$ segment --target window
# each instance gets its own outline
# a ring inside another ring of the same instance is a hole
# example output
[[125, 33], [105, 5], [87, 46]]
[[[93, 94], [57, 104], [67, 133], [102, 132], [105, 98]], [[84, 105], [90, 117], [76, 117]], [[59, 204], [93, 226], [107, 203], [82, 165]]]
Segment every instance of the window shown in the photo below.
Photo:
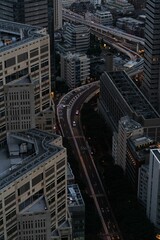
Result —
[[5, 61], [5, 68], [11, 67], [11, 66], [15, 65], [16, 62], [15, 57], [13, 57]]
[[36, 48], [30, 51], [30, 58], [32, 58], [38, 55], [39, 54], [38, 49], [39, 48]]
[[13, 193], [11, 194], [5, 198], [5, 205], [9, 204], [10, 203], [14, 200], [15, 200], [15, 193]]
[[36, 176], [36, 177], [32, 179], [32, 186], [34, 186], [38, 183], [43, 180], [43, 173], [40, 173], [40, 174]]
[[30, 185], [28, 181], [27, 183], [22, 186], [18, 189], [18, 196], [22, 195], [23, 193], [30, 189]]
[[26, 53], [23, 53], [17, 56], [19, 57], [17, 57], [18, 63], [19, 63], [28, 59], [28, 52], [24, 52]]

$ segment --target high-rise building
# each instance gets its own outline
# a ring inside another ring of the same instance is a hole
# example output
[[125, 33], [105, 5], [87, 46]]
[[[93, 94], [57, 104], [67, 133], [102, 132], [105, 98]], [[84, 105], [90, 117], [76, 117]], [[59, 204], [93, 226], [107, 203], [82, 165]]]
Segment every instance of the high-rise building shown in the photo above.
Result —
[[149, 167], [148, 176], [148, 180], [147, 199], [147, 215], [151, 222], [158, 228], [160, 228], [160, 208], [159, 210], [160, 200], [159, 196], [160, 192], [159, 182], [160, 176], [160, 150], [158, 149], [153, 149], [155, 150], [151, 150], [150, 155]]
[[160, 1], [154, 0], [148, 0], [146, 3], [146, 14], [145, 35], [145, 44], [144, 65], [144, 80], [142, 86], [142, 90], [147, 98], [154, 107], [159, 111], [160, 109], [160, 10], [159, 12], [160, 6]]
[[[44, 120], [44, 113], [47, 113], [47, 120], [40, 125], [46, 127], [46, 123], [48, 123], [54, 119], [54, 112], [52, 108], [51, 89], [51, 85], [50, 81], [51, 77], [50, 68], [50, 41], [49, 36], [44, 29], [23, 24], [1, 20], [0, 21], [0, 32], [1, 36], [0, 43], [0, 96], [1, 102], [0, 115], [1, 119], [0, 126], [0, 145], [6, 140], [6, 130], [18, 130], [18, 124], [21, 130], [29, 129], [34, 126], [34, 122], [33, 117], [38, 118], [38, 124]], [[23, 119], [21, 117], [22, 115], [27, 118]], [[26, 86], [25, 91], [22, 85]], [[31, 96], [33, 92], [35, 96]], [[5, 91], [3, 90], [5, 85]], [[36, 121], [35, 123], [37, 127]]]
[[[14, 21], [27, 24], [39, 26], [44, 27], [48, 29], [48, 0], [4, 0], [0, 0], [0, 5], [1, 19], [7, 20], [10, 21]], [[53, 12], [53, 7], [52, 10]]]
[[86, 54], [80, 53], [82, 54], [78, 53], [72, 54], [73, 53], [69, 53], [65, 55], [62, 54], [61, 57], [61, 78], [65, 81], [67, 85], [70, 89], [74, 89], [74, 88], [85, 84], [87, 79], [90, 75], [90, 60], [87, 56]]
[[68, 24], [66, 27], [65, 33], [64, 35], [66, 42], [70, 45], [74, 47], [76, 52], [87, 52], [88, 49], [90, 44], [90, 32], [89, 28], [83, 25], [79, 24]]
[[67, 195], [67, 154], [65, 149], [62, 144], [62, 137], [35, 129], [31, 129], [24, 132], [9, 133], [7, 136], [7, 144], [4, 148], [0, 150], [0, 233], [0, 239], [7, 240], [24, 240], [28, 239], [37, 240], [60, 240], [64, 239], [68, 240], [72, 239], [72, 230], [70, 222], [68, 218]]

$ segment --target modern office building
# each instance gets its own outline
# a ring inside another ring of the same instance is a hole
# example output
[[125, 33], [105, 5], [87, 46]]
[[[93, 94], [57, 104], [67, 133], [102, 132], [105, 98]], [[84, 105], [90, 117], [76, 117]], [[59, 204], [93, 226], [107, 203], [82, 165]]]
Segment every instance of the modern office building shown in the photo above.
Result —
[[48, 0], [42, 0], [44, 1], [38, 0], [4, 0], [6, 1], [0, 0], [0, 5], [1, 19], [23, 23], [27, 24], [32, 25], [48, 28]]
[[[114, 132], [113, 136], [112, 147], [112, 155], [115, 162], [115, 164], [119, 165], [123, 170], [124, 174], [125, 174], [132, 185], [137, 191], [139, 183], [138, 185], [139, 178], [138, 173], [139, 175], [139, 169], [141, 169], [141, 166], [148, 164], [149, 160], [149, 155], [150, 149], [156, 148], [159, 145], [153, 139], [145, 135], [143, 127], [139, 123], [134, 121], [134, 120], [127, 116], [120, 118], [118, 129], [118, 132]], [[143, 180], [142, 182], [141, 186], [142, 184], [143, 186]]]
[[147, 208], [146, 206], [147, 211], [147, 215], [150, 220], [156, 227], [160, 229], [160, 211], [159, 207], [160, 203], [160, 197], [159, 199], [160, 191], [159, 183], [160, 175], [160, 150], [158, 149], [153, 149], [155, 150], [151, 150], [150, 155], [149, 167], [148, 176], [148, 180], [147, 199]]
[[[54, 30], [56, 30], [62, 27], [62, 0], [10, 0], [0, 0], [0, 5], [1, 19], [7, 20], [9, 21], [13, 21], [30, 25], [39, 26], [43, 28], [47, 28], [46, 29], [50, 32], [48, 33], [53, 35]], [[53, 26], [54, 23], [54, 28]]]
[[147, 201], [148, 185], [148, 175], [149, 167], [148, 162], [147, 164], [143, 164], [139, 169], [138, 178], [138, 188], [137, 195], [139, 202], [144, 206], [145, 210], [147, 205]]
[[144, 134], [150, 137], [154, 140], [157, 140], [160, 135], [160, 116], [158, 113], [149, 102], [134, 83], [128, 76], [124, 71], [119, 71], [115, 72], [105, 72], [101, 75], [100, 84], [100, 93], [99, 102], [98, 107], [99, 105], [99, 110], [105, 119], [107, 121], [108, 121], [113, 130], [117, 132], [119, 120], [122, 118], [120, 117], [128, 116], [137, 122], [141, 124], [144, 129]]
[[64, 37], [66, 41], [69, 45], [74, 47], [75, 50], [73, 51], [78, 52], [87, 52], [88, 49], [90, 45], [90, 32], [89, 28], [83, 25], [79, 24], [68, 24], [66, 27], [65, 34], [64, 32]]
[[35, 129], [31, 129], [23, 132], [9, 133], [7, 136], [7, 144], [0, 152], [0, 224], [0, 239], [9, 240], [44, 239], [49, 240], [57, 240], [64, 239], [68, 240], [72, 239], [72, 231], [70, 222], [68, 218], [67, 195], [67, 154], [65, 149], [62, 144], [62, 137]]
[[90, 74], [90, 60], [87, 56], [87, 55], [82, 53], [78, 53], [72, 54], [73, 53], [69, 53], [65, 55], [61, 54], [61, 77], [66, 83], [69, 88], [69, 89], [73, 89], [86, 83], [87, 78], [89, 78]]
[[[8, 21], [0, 20], [0, 31], [1, 35], [0, 42], [0, 96], [1, 100], [0, 115], [1, 119], [0, 126], [0, 145], [6, 140], [6, 120], [8, 130], [11, 130], [11, 124], [14, 131], [19, 129], [14, 124], [19, 121], [25, 122], [23, 123], [24, 129], [29, 128], [33, 126], [33, 114], [35, 114], [35, 118], [37, 118], [37, 123], [35, 123], [38, 128], [41, 124], [42, 129], [48, 128], [48, 125], [50, 125], [50, 131], [53, 131], [55, 125], [54, 104], [52, 104], [51, 93], [51, 85], [50, 78], [51, 80], [50, 63], [50, 40], [49, 36], [46, 32], [46, 29]], [[23, 112], [24, 116], [28, 116], [25, 120], [21, 119], [20, 108]], [[23, 85], [26, 86], [26, 92], [23, 88]], [[31, 105], [35, 109], [29, 109]], [[21, 103], [24, 107], [20, 107]], [[28, 127], [24, 126], [28, 123]], [[34, 96], [31, 95], [34, 91]], [[51, 127], [51, 123], [53, 123], [54, 123]]]
[[144, 65], [144, 80], [142, 84], [142, 90], [147, 98], [154, 107], [159, 111], [160, 111], [160, 64], [159, 60], [160, 56], [160, 23], [159, 25], [160, 19], [160, 2], [156, 0], [148, 0], [146, 3], [146, 14], [145, 35], [145, 44]]
[[119, 122], [118, 131], [116, 137], [114, 136], [113, 140], [112, 149], [112, 155], [115, 161], [115, 164], [119, 165], [123, 170], [125, 173], [126, 171], [126, 165], [127, 159], [126, 161], [127, 155], [127, 142], [129, 138], [136, 136], [136, 137], [144, 135], [143, 134], [143, 129], [141, 125], [128, 117], [129, 116], [124, 116], [126, 117], [122, 117]]

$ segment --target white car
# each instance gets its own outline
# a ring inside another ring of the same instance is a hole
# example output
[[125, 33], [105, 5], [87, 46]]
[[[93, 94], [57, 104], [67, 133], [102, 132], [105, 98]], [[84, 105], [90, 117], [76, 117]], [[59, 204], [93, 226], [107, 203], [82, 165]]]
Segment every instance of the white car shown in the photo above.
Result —
[[76, 122], [74, 120], [72, 124], [73, 126], [74, 128], [76, 126]]

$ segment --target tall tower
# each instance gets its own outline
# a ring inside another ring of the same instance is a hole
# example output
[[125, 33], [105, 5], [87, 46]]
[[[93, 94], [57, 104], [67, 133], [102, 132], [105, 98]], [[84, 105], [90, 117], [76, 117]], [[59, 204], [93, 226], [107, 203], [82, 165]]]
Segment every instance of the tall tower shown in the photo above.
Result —
[[160, 1], [154, 0], [147, 0], [146, 5], [146, 15], [145, 36], [145, 53], [144, 57], [145, 61], [144, 68], [144, 81], [142, 85], [142, 90], [152, 105], [158, 110], [160, 110]]

